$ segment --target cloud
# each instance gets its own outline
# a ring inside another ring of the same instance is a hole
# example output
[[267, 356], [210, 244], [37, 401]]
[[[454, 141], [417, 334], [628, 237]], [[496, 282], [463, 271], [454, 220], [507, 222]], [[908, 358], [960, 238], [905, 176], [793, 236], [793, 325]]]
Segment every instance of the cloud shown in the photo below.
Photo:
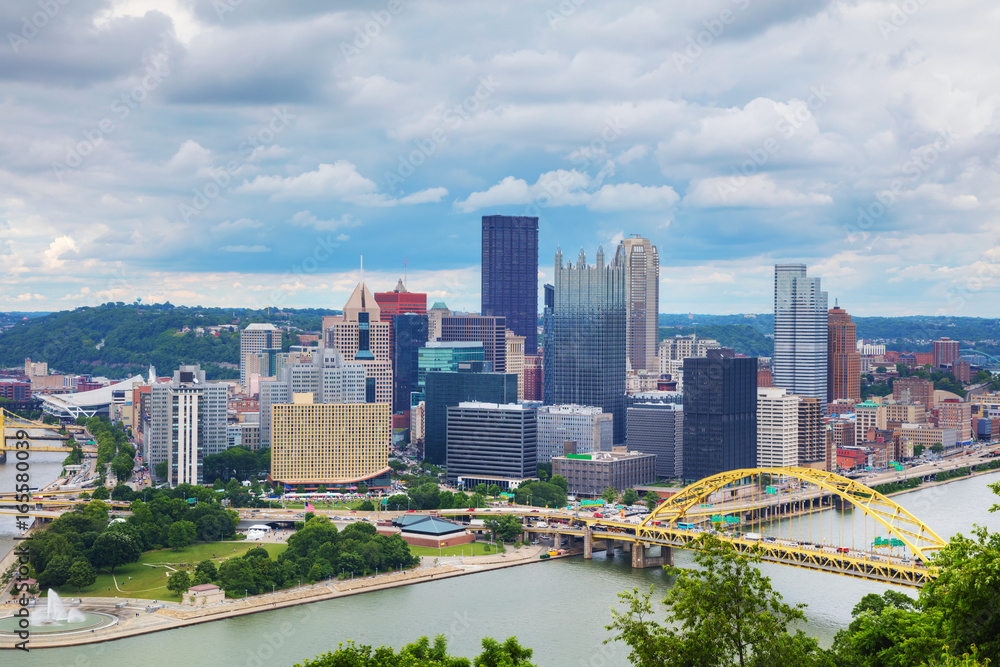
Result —
[[259, 245], [229, 245], [220, 247], [220, 251], [234, 253], [259, 253], [270, 252], [271, 249], [267, 246], [257, 244]]
[[780, 188], [768, 175], [759, 174], [744, 178], [722, 177], [703, 179], [695, 182], [683, 200], [683, 205], [695, 208], [752, 207], [773, 208], [828, 205], [833, 203], [833, 198], [826, 194], [799, 192]]
[[294, 226], [307, 227], [322, 231], [334, 231], [339, 229], [359, 226], [361, 223], [349, 214], [344, 214], [340, 219], [321, 220], [317, 219], [309, 210], [297, 212], [288, 222]]
[[530, 205], [542, 208], [558, 206], [583, 206], [596, 211], [619, 211], [664, 208], [672, 206], [680, 199], [671, 186], [644, 186], [632, 183], [610, 184], [597, 187], [599, 180], [576, 170], [557, 170], [541, 174], [535, 184], [530, 185], [524, 180], [509, 176], [487, 190], [471, 193], [466, 199], [454, 202], [455, 209], [466, 213], [489, 207], [515, 204]]
[[75, 240], [69, 236], [60, 236], [50, 243], [47, 249], [43, 254], [43, 266], [47, 269], [52, 270], [61, 268], [65, 263], [62, 257], [69, 252], [75, 253], [79, 253], [79, 249]]
[[248, 218], [241, 218], [234, 221], [227, 220], [217, 225], [216, 230], [223, 234], [238, 232], [242, 232], [253, 229], [259, 229], [263, 227], [264, 223], [260, 221]]

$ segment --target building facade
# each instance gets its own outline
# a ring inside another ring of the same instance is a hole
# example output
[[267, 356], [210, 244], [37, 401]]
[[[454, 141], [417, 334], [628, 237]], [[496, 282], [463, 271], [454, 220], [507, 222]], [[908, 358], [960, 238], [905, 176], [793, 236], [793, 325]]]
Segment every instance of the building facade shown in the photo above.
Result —
[[801, 398], [781, 388], [757, 388], [757, 466], [762, 467], [781, 467], [797, 465], [799, 441], [798, 436], [798, 406]]
[[508, 329], [505, 334], [506, 352], [506, 373], [515, 373], [518, 377], [518, 400], [523, 402], [525, 389], [524, 382], [525, 360], [524, 346], [525, 342], [524, 336], [518, 336]]
[[[537, 475], [537, 432], [536, 415], [533, 408], [518, 403], [502, 404], [478, 402], [462, 402], [447, 409], [447, 477], [454, 482], [468, 478], [476, 479], [493, 478], [518, 482]], [[509, 483], [499, 485], [509, 488]]]
[[960, 342], [946, 337], [944, 337], [933, 342], [933, 367], [937, 369], [949, 367], [957, 361], [960, 357]]
[[463, 402], [479, 402], [503, 404], [517, 403], [517, 375], [501, 373], [483, 373], [459, 370], [458, 372], [428, 372], [425, 379], [425, 393], [424, 460], [437, 465], [447, 465], [447, 409], [458, 405]]
[[404, 313], [411, 314], [427, 315], [427, 295], [423, 293], [408, 292], [401, 278], [392, 292], [386, 292], [374, 293], [374, 299], [380, 310], [380, 316], [379, 321], [389, 323], [389, 332], [390, 346], [395, 347], [395, 317]]
[[[505, 318], [506, 327], [517, 335], [525, 337], [525, 354], [535, 354], [537, 350], [538, 330], [538, 217], [491, 215], [482, 217], [481, 309], [483, 315]], [[494, 372], [504, 372], [506, 367], [494, 365]]]
[[856, 326], [852, 321], [851, 316], [843, 309], [836, 307], [828, 311], [828, 382], [827, 401], [832, 402], [838, 399], [846, 399], [860, 402], [860, 390], [861, 356], [857, 349]]
[[929, 410], [934, 407], [934, 387], [932, 382], [923, 378], [913, 377], [896, 378], [893, 383], [893, 400], [900, 402], [907, 402], [920, 403], [924, 406], [925, 410]]
[[369, 402], [387, 403], [392, 404], [393, 396], [393, 377], [392, 366], [393, 350], [390, 340], [390, 323], [380, 321], [381, 310], [367, 286], [363, 282], [358, 284], [343, 309], [343, 316], [329, 321], [329, 326], [325, 333], [325, 347], [335, 349], [342, 353], [347, 361], [361, 363], [365, 369]]
[[552, 459], [553, 475], [561, 475], [568, 481], [568, 493], [575, 495], [597, 497], [609, 486], [621, 491], [655, 481], [656, 475], [655, 469], [656, 455], [634, 452], [615, 451], [587, 454], [560, 456]]
[[822, 291], [820, 279], [806, 276], [806, 266], [802, 264], [777, 264], [775, 268], [774, 309], [774, 354], [772, 360], [772, 371], [774, 386], [787, 389], [791, 393], [819, 399], [825, 407], [827, 401], [828, 335], [828, 304], [827, 293]]
[[601, 408], [574, 405], [540, 406], [537, 411], [538, 439], [538, 461], [547, 464], [553, 457], [564, 454], [564, 442], [574, 441], [577, 454], [599, 451], [611, 451], [613, 443], [613, 421], [611, 415], [603, 412]]
[[628, 450], [655, 455], [655, 473], [658, 478], [668, 479], [681, 478], [683, 474], [683, 409], [680, 404], [660, 403], [638, 403], [626, 409], [627, 429], [626, 442]]
[[953, 399], [946, 399], [938, 404], [938, 427], [946, 429], [954, 429], [956, 434], [956, 441], [958, 445], [968, 444], [973, 441], [972, 424], [972, 407], [970, 403]]
[[647, 370], [658, 371], [657, 349], [658, 336], [659, 278], [659, 262], [657, 250], [650, 240], [635, 235], [621, 241], [616, 251], [615, 263], [624, 267], [626, 315], [626, 357], [633, 371]]
[[525, 355], [524, 360], [524, 378], [523, 389], [524, 393], [523, 400], [532, 401], [543, 401], [543, 359], [541, 354]]
[[271, 354], [280, 353], [282, 345], [281, 331], [271, 324], [267, 323], [252, 323], [240, 332], [240, 382], [244, 393], [249, 394], [249, 376], [247, 362], [249, 356], [264, 352], [266, 350]]
[[426, 311], [415, 313], [402, 313], [394, 316], [393, 332], [392, 336], [394, 348], [393, 359], [393, 400], [392, 405], [393, 413], [399, 413], [410, 409], [412, 393], [418, 391], [419, 369], [419, 350], [427, 344], [428, 322]]
[[584, 252], [580, 251], [576, 264], [564, 264], [561, 250], [555, 254], [554, 283], [551, 293], [551, 307], [547, 307], [544, 355], [543, 402], [548, 405], [569, 404], [596, 406], [613, 415], [615, 443], [624, 443], [624, 397], [626, 393], [626, 333], [625, 280], [624, 267], [616, 262], [606, 266], [603, 249], [598, 249], [595, 266], [588, 266]]
[[756, 358], [736, 358], [730, 348], [710, 349], [706, 358], [686, 358], [684, 368], [685, 380], [683, 398], [683, 476], [685, 480], [697, 480], [728, 470], [756, 467], [757, 409]]
[[828, 438], [827, 428], [824, 418], [824, 411], [817, 398], [806, 397], [800, 397], [798, 408], [798, 466], [830, 471], [832, 463], [832, 446], [832, 438]]
[[445, 342], [479, 342], [483, 345], [485, 362], [489, 365], [487, 369], [493, 372], [507, 372], [506, 367], [506, 320], [503, 316], [461, 315], [450, 315], [442, 318], [440, 341]]

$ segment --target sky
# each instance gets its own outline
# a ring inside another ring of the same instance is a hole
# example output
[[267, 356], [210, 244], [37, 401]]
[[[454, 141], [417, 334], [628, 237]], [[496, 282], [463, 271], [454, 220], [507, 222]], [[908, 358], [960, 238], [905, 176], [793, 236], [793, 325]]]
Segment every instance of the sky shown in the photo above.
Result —
[[855, 315], [1000, 316], [1000, 241], [997, 101], [1000, 94], [1000, 6], [993, 0], [676, 0], [671, 2], [382, 0], [276, 2], [264, 0], [6, 0], [0, 14], [0, 310], [60, 310], [112, 301], [214, 306], [341, 308], [361, 275], [373, 291], [391, 290], [406, 269], [407, 287], [455, 309], [479, 311], [480, 216], [498, 214], [539, 216], [539, 286], [551, 279], [556, 246], [573, 259], [582, 247], [590, 259], [634, 233], [651, 239], [660, 252], [660, 312], [734, 313], [772, 311], [774, 263], [801, 261], [840, 305]]

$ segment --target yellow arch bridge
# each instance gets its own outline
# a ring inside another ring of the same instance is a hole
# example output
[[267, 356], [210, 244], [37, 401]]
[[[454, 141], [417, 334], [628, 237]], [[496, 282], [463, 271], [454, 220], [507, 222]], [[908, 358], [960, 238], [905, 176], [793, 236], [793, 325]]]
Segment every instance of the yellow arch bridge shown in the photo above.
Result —
[[[580, 516], [563, 512], [518, 512], [525, 521], [525, 533], [552, 534], [561, 545], [563, 538], [583, 538], [583, 555], [589, 559], [595, 550], [620, 548], [631, 553], [634, 568], [671, 564], [673, 548], [692, 548], [708, 532], [740, 552], [755, 552], [765, 561], [903, 586], [919, 587], [938, 576], [930, 558], [947, 543], [917, 518], [889, 498], [856, 481], [828, 472], [807, 468], [785, 467], [735, 470], [715, 475], [688, 486], [668, 499], [644, 518]], [[450, 514], [471, 514], [459, 511]]]
[[[47, 424], [40, 422], [28, 420], [0, 408], [0, 434], [4, 435], [0, 441], [0, 463], [6, 462], [7, 452], [19, 449], [27, 449], [34, 452], [63, 452], [68, 453], [72, 450], [64, 445], [68, 437], [59, 433], [60, 426]], [[28, 442], [27, 446], [18, 443]]]

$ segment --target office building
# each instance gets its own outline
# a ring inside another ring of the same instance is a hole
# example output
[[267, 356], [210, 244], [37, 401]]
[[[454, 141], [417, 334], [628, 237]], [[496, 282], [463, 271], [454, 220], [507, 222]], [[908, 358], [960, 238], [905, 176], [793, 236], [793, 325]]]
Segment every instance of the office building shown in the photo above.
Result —
[[417, 387], [411, 395], [410, 402], [411, 406], [425, 399], [426, 375], [431, 372], [457, 372], [461, 366], [470, 371], [477, 372], [483, 372], [485, 367], [485, 353], [481, 342], [450, 342], [430, 341], [418, 349], [418, 362]]
[[393, 414], [410, 410], [412, 393], [418, 391], [419, 361], [419, 350], [427, 344], [428, 322], [426, 311], [415, 313], [401, 313], [394, 316], [393, 332], [392, 336], [394, 349], [393, 360]]
[[208, 383], [199, 365], [181, 365], [170, 382], [152, 384], [150, 392], [150, 414], [148, 436], [146, 440], [146, 461], [150, 470], [163, 461], [169, 462], [167, 480], [171, 487], [181, 484], [199, 484], [203, 483], [202, 462], [204, 456], [219, 453], [227, 448], [227, 410], [228, 388], [224, 383]]
[[954, 429], [956, 434], [956, 441], [958, 445], [968, 444], [973, 441], [972, 426], [972, 407], [970, 403], [954, 399], [945, 399], [938, 404], [938, 427], [948, 429]]
[[247, 363], [247, 357], [266, 351], [280, 353], [282, 345], [281, 331], [271, 324], [267, 323], [252, 323], [240, 332], [240, 382], [244, 393], [249, 394], [249, 377]]
[[866, 401], [855, 405], [854, 409], [855, 413], [855, 442], [860, 443], [865, 442], [868, 438], [869, 432], [873, 430], [885, 430], [887, 426], [886, 413], [886, 407], [873, 401]]
[[521, 401], [525, 400], [524, 396], [525, 390], [525, 357], [524, 348], [525, 340], [523, 336], [518, 336], [508, 329], [505, 334], [506, 352], [506, 372], [516, 374], [518, 378], [518, 400]]
[[893, 383], [893, 400], [899, 402], [904, 402], [920, 403], [924, 406], [925, 410], [929, 410], [933, 408], [935, 404], [934, 399], [934, 387], [932, 382], [923, 378], [913, 377], [903, 377], [901, 378], [896, 378]]
[[458, 372], [428, 372], [425, 378], [424, 460], [437, 465], [446, 465], [447, 449], [447, 408], [456, 406], [463, 402], [481, 402], [503, 404], [517, 403], [517, 377], [512, 374], [475, 372], [467, 367], [476, 364], [460, 364]]
[[699, 338], [695, 335], [689, 335], [679, 336], [665, 339], [659, 344], [659, 355], [662, 373], [663, 369], [662, 364], [666, 361], [681, 361], [690, 357], [706, 357], [708, 349], [718, 348], [722, 345], [716, 340], [705, 338]]
[[668, 479], [681, 478], [683, 474], [683, 409], [680, 404], [662, 403], [638, 403], [626, 409], [627, 432], [626, 441], [628, 450], [656, 455], [655, 472], [658, 478]]
[[901, 457], [909, 458], [918, 455], [914, 448], [919, 446], [928, 451], [940, 444], [945, 451], [952, 450], [958, 445], [956, 429], [936, 427], [926, 424], [903, 424], [900, 430], [900, 451]]
[[29, 378], [37, 376], [44, 376], [48, 375], [48, 371], [47, 362], [32, 362], [31, 358], [26, 358], [24, 365], [24, 374]]
[[633, 371], [658, 371], [659, 366], [657, 357], [658, 337], [659, 277], [659, 261], [656, 247], [647, 239], [635, 235], [621, 241], [616, 251], [615, 263], [624, 267], [626, 316], [626, 352], [627, 360]]
[[312, 394], [293, 394], [293, 403], [273, 406], [270, 482], [294, 489], [301, 485], [310, 492], [322, 485], [331, 490], [349, 489], [363, 482], [371, 489], [389, 488], [388, 454], [391, 447], [391, 422], [390, 405], [386, 403], [323, 404], [314, 402]]
[[444, 302], [435, 302], [432, 307], [428, 310], [428, 341], [439, 341], [441, 334], [441, 322], [444, 317], [452, 315], [452, 311], [448, 308]]
[[427, 315], [427, 295], [423, 293], [407, 292], [402, 279], [399, 279], [393, 291], [374, 293], [374, 298], [380, 310], [380, 321], [389, 323], [389, 333], [390, 345], [394, 348], [395, 317], [405, 313]]
[[585, 454], [569, 454], [552, 458], [552, 475], [561, 475], [568, 481], [568, 493], [580, 496], [599, 497], [608, 486], [620, 491], [651, 483], [656, 480], [656, 455], [629, 451], [614, 451]]
[[830, 471], [832, 462], [831, 450], [828, 446], [828, 437], [823, 408], [818, 399], [810, 397], [799, 397], [798, 410], [798, 441], [797, 466]]
[[938, 369], [950, 366], [960, 358], [960, 342], [946, 337], [944, 337], [933, 342], [933, 368]]
[[586, 453], [598, 451], [611, 451], [613, 444], [613, 424], [612, 415], [603, 412], [601, 408], [575, 405], [561, 405], [557, 406], [542, 406], [537, 409], [538, 439], [538, 462], [548, 463], [553, 456], [562, 455], [566, 441], [573, 441], [577, 453]]
[[[525, 337], [525, 354], [537, 353], [538, 287], [538, 217], [491, 215], [482, 217], [481, 311], [483, 315], [504, 318], [506, 327], [517, 335]], [[506, 367], [494, 365], [494, 372], [503, 372]]]
[[[524, 355], [524, 367], [523, 400], [530, 401], [543, 401], [543, 361], [542, 354]], [[521, 385], [519, 385], [519, 392], [521, 389]]]
[[774, 354], [772, 360], [772, 370], [774, 385], [795, 394], [820, 399], [822, 406], [827, 404], [828, 329], [829, 323], [827, 293], [822, 291], [820, 279], [806, 276], [806, 266], [802, 264], [777, 264], [775, 268], [774, 313]]
[[537, 475], [537, 430], [535, 409], [521, 404], [500, 404], [471, 401], [447, 408], [446, 446], [447, 478], [461, 488], [471, 488], [480, 482], [495, 483], [502, 488], [511, 488], [511, 482], [518, 483]]
[[325, 347], [335, 349], [343, 354], [346, 361], [361, 363], [365, 369], [367, 386], [366, 402], [393, 403], [393, 380], [392, 365], [393, 349], [390, 343], [390, 324], [381, 320], [381, 310], [367, 286], [362, 281], [357, 286], [343, 309], [343, 316], [328, 321], [329, 326], [325, 332]]
[[483, 346], [487, 370], [494, 372], [506, 372], [506, 321], [504, 317], [498, 317], [478, 315], [453, 315], [443, 317], [441, 321], [441, 332], [440, 341], [445, 342], [480, 342]]
[[323, 348], [310, 354], [307, 361], [299, 361], [283, 368], [277, 380], [261, 382], [259, 403], [260, 417], [260, 441], [263, 448], [271, 447], [272, 422], [272, 406], [292, 403], [294, 394], [311, 394], [316, 404], [350, 404], [367, 402], [367, 379], [364, 365], [356, 362], [348, 363], [337, 349]]
[[883, 403], [886, 411], [886, 417], [887, 429], [892, 429], [902, 424], [909, 423], [913, 424], [926, 423], [927, 420], [925, 406], [920, 403], [889, 401]]
[[860, 402], [860, 390], [861, 356], [857, 349], [856, 326], [852, 321], [851, 316], [843, 309], [836, 307], [828, 311], [828, 380], [827, 401], [832, 402], [838, 399], [846, 399]]
[[603, 249], [598, 248], [595, 266], [588, 265], [582, 248], [575, 265], [568, 263], [564, 265], [561, 250], [556, 252], [554, 266], [554, 284], [551, 289], [546, 285], [546, 329], [544, 341], [543, 401], [550, 405], [571, 404], [596, 406], [613, 415], [615, 443], [623, 443], [625, 426], [624, 399], [626, 392], [626, 359], [625, 288], [624, 267], [616, 262], [606, 266]]
[[0, 377], [0, 399], [9, 402], [25, 403], [31, 400], [31, 386], [30, 382], [22, 380], [16, 377]]
[[756, 467], [757, 409], [756, 358], [736, 358], [731, 348], [710, 349], [706, 358], [686, 358], [684, 365], [685, 381], [683, 399], [683, 476], [685, 480], [698, 480], [718, 473], [736, 469]]
[[762, 467], [784, 467], [797, 465], [799, 444], [798, 431], [799, 416], [798, 411], [800, 397], [780, 388], [757, 388], [757, 466]]

